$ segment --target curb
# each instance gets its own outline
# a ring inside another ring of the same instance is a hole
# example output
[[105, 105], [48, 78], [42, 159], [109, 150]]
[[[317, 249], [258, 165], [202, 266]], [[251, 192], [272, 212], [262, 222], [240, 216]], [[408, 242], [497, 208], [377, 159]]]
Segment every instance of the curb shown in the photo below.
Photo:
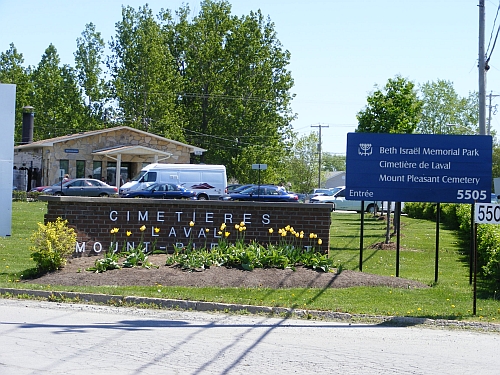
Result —
[[56, 298], [64, 300], [59, 302], [65, 302], [64, 299], [72, 299], [71, 303], [80, 302], [89, 302], [119, 306], [124, 304], [133, 305], [153, 305], [160, 308], [203, 312], [244, 313], [253, 314], [278, 315], [286, 318], [317, 319], [339, 321], [350, 323], [366, 322], [391, 326], [413, 326], [422, 325], [445, 328], [471, 329], [490, 332], [500, 332], [500, 324], [452, 320], [391, 316], [377, 316], [343, 313], [331, 311], [309, 310], [278, 307], [271, 307], [251, 305], [230, 304], [210, 302], [154, 298], [72, 292], [44, 291], [38, 290], [7, 288], [0, 288], [0, 299], [6, 296], [43, 298], [50, 300]]

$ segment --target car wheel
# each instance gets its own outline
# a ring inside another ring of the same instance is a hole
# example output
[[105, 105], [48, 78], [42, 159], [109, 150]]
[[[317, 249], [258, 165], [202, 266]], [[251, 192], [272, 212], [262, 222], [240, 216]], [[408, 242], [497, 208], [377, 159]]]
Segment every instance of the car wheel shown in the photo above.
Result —
[[197, 200], [208, 200], [208, 196], [204, 194], [200, 194], [197, 198], [199, 199]]
[[99, 197], [108, 197], [110, 196], [106, 193], [103, 193], [99, 194]]
[[54, 195], [55, 196], [61, 196], [64, 194], [62, 192], [58, 191], [59, 192], [55, 192]]
[[141, 195], [139, 195], [134, 198], [145, 198], [145, 196]]

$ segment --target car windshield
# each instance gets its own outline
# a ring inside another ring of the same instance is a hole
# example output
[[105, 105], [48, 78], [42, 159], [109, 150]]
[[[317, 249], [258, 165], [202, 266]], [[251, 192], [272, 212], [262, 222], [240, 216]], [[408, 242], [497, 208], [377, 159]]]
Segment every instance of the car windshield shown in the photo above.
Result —
[[154, 189], [154, 190], [158, 190], [159, 185], [158, 184], [154, 184], [150, 186], [144, 189], [144, 190], [151, 191]]
[[132, 178], [132, 181], [138, 181], [148, 172], [144, 171], [141, 171], [139, 174]]
[[337, 193], [341, 190], [343, 189], [341, 187], [337, 187], [332, 189], [331, 190], [331, 195], [335, 195]]
[[243, 190], [239, 191], [240, 194], [249, 194], [256, 193], [257, 188], [255, 187], [249, 187]]

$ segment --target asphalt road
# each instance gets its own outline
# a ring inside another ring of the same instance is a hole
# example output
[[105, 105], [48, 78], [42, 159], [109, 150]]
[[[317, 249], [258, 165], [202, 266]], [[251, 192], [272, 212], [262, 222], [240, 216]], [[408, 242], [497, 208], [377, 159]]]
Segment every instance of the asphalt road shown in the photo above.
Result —
[[355, 324], [208, 313], [128, 308], [18, 300], [0, 299], [0, 375], [53, 374], [194, 374], [397, 374], [500, 374], [500, 368], [500, 334], [455, 329], [451, 330], [418, 326], [394, 327], [373, 324]]

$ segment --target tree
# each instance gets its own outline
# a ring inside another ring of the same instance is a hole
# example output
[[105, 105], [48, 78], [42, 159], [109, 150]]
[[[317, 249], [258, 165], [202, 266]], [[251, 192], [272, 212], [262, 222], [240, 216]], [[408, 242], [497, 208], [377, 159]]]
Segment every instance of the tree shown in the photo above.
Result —
[[117, 34], [110, 44], [113, 55], [108, 58], [107, 65], [111, 72], [114, 96], [118, 104], [121, 120], [131, 126], [180, 141], [184, 140], [182, 118], [176, 108], [180, 90], [180, 78], [177, 73], [174, 64], [174, 60], [161, 27], [154, 17], [151, 10], [146, 5], [137, 11], [130, 7], [122, 7], [122, 20], [116, 24]]
[[344, 155], [337, 155], [326, 152], [322, 154], [322, 166], [323, 170], [332, 172], [333, 171], [345, 171], [346, 167], [346, 156]]
[[368, 105], [357, 114], [358, 124], [357, 132], [380, 133], [413, 133], [419, 122], [421, 115], [423, 102], [418, 99], [416, 91], [412, 82], [405, 79], [397, 75], [394, 79], [390, 79], [383, 89], [379, 89], [376, 85], [377, 90], [367, 98]]
[[86, 25], [81, 37], [77, 38], [77, 50], [74, 54], [75, 58], [75, 73], [79, 84], [86, 98], [87, 103], [88, 115], [95, 123], [95, 127], [101, 126], [104, 119], [106, 100], [107, 99], [106, 84], [102, 75], [102, 67], [104, 48], [105, 45], [100, 33], [96, 31], [94, 23], [91, 23]]
[[449, 81], [439, 80], [436, 82], [428, 82], [420, 86], [421, 98], [423, 103], [421, 119], [417, 127], [417, 132], [425, 134], [478, 134], [478, 97], [477, 93], [470, 93], [467, 98], [459, 97], [453, 87], [453, 83]]
[[55, 48], [51, 43], [42, 57], [41, 61], [33, 71], [31, 77], [33, 85], [33, 96], [31, 101], [35, 111], [34, 141], [81, 131], [88, 130], [84, 105], [81, 94], [78, 88], [74, 71], [69, 65], [59, 66], [60, 59]]
[[15, 143], [21, 142], [22, 138], [22, 119], [23, 107], [32, 105], [30, 95], [33, 90], [30, 79], [30, 69], [24, 68], [23, 65], [24, 62], [23, 55], [18, 52], [14, 44], [10, 44], [10, 48], [4, 53], [0, 53], [0, 83], [11, 84], [16, 84], [16, 103], [15, 126]]
[[179, 21], [174, 27], [175, 32], [170, 32], [170, 41], [178, 69], [183, 78], [182, 105], [187, 122], [186, 135], [188, 142], [209, 150], [201, 160], [205, 162], [226, 164], [229, 175], [242, 181], [248, 177], [247, 173], [252, 163], [267, 163], [270, 171], [279, 169], [279, 158], [286, 151], [291, 132], [290, 123], [294, 116], [290, 109], [291, 95], [289, 91], [293, 85], [291, 74], [286, 70], [290, 56], [289, 51], [283, 51], [274, 31], [274, 25], [259, 12], [238, 18], [230, 15], [231, 7], [227, 1], [214, 2], [202, 1], [199, 15], [188, 21], [189, 8], [181, 8], [178, 13]]
[[325, 171], [319, 171], [319, 163], [317, 151], [317, 145], [319, 141], [318, 135], [313, 132], [308, 135], [304, 135], [298, 138], [294, 135], [292, 151], [290, 155], [284, 158], [284, 163], [287, 167], [283, 169], [286, 170], [285, 181], [290, 182], [294, 191], [297, 192], [306, 193], [318, 186], [318, 173], [321, 173], [321, 180], [325, 182]]

